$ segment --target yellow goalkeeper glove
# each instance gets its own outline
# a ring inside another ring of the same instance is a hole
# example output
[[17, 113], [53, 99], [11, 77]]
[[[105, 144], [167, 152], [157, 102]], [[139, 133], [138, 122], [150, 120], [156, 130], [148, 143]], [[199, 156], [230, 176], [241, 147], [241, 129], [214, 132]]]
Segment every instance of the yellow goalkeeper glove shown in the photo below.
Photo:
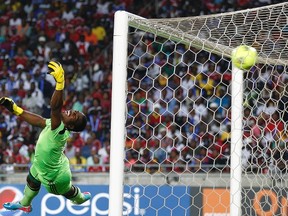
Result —
[[54, 61], [50, 61], [48, 65], [48, 66], [51, 70], [50, 75], [52, 75], [54, 78], [56, 82], [56, 90], [63, 90], [64, 88], [65, 82], [64, 71], [61, 64], [58, 62]]
[[0, 100], [0, 104], [6, 108], [8, 110], [14, 114], [19, 116], [20, 115], [23, 113], [23, 109], [21, 107], [17, 106], [15, 102], [11, 99], [6, 97], [1, 97]]

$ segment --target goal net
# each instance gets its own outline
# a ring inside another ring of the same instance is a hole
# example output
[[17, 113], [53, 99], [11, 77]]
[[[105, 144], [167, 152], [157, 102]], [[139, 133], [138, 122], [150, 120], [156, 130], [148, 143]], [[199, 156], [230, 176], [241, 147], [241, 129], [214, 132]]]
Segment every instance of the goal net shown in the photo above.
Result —
[[[286, 146], [288, 134], [287, 129], [287, 82], [286, 65], [288, 61], [288, 28], [287, 24], [288, 2], [265, 7], [207, 16], [163, 19], [147, 19], [122, 11], [115, 13], [113, 68], [110, 171], [109, 215], [201, 215], [205, 216], [220, 215], [234, 216], [247, 215], [287, 215], [287, 168], [288, 154]], [[230, 56], [233, 49], [243, 44], [255, 47], [259, 55], [257, 64], [248, 71], [242, 71], [232, 66]]]

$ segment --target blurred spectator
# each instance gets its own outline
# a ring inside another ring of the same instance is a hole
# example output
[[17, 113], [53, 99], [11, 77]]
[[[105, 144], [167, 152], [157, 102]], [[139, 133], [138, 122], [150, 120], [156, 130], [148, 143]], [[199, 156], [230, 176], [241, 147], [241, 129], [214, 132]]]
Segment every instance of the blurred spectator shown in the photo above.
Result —
[[62, 16], [61, 18], [65, 20], [67, 20], [67, 22], [71, 21], [74, 17], [74, 14], [70, 7], [70, 4], [64, 3], [63, 6], [63, 11]]
[[1, 85], [0, 96], [2, 97], [8, 95], [9, 95], [9, 91], [7, 91], [5, 83], [2, 83]]
[[74, 141], [70, 136], [67, 140], [67, 141], [64, 152], [67, 157], [69, 160], [75, 156], [76, 147], [72, 144], [74, 144], [73, 141]]
[[97, 45], [98, 41], [98, 40], [97, 36], [93, 33], [91, 28], [87, 27], [84, 27], [84, 33], [85, 41], [89, 43], [90, 46], [89, 49], [93, 49], [93, 47]]
[[28, 90], [27, 93], [23, 99], [22, 104], [24, 108], [32, 112], [35, 112], [40, 114], [40, 108], [37, 104], [37, 98], [32, 96], [32, 92], [31, 91], [33, 90]]
[[155, 149], [153, 155], [154, 155], [154, 159], [160, 164], [167, 159], [167, 151], [160, 146], [160, 141], [157, 139], [155, 139], [155, 143], [154, 148]]
[[42, 113], [42, 109], [45, 102], [44, 100], [44, 96], [42, 92], [38, 87], [37, 87], [35, 82], [32, 82], [30, 86], [31, 98], [31, 99], [33, 98], [34, 99], [36, 104], [34, 106], [32, 105], [28, 105], [29, 107], [33, 106], [34, 109], [33, 110], [35, 113], [40, 114]]
[[131, 152], [132, 151], [126, 151], [125, 162], [125, 170], [130, 171], [134, 170], [134, 164], [136, 164], [137, 160], [138, 159], [134, 158]]
[[77, 99], [74, 103], [72, 107], [73, 110], [76, 110], [80, 112], [83, 112], [84, 99], [84, 95], [83, 94], [79, 94], [79, 97], [78, 95]]
[[30, 163], [32, 164], [34, 160], [35, 150], [35, 146], [32, 144], [31, 143], [28, 147], [28, 155]]
[[91, 157], [90, 153], [92, 148], [97, 148], [97, 146], [94, 146], [94, 141], [95, 143], [94, 137], [90, 136], [92, 137], [90, 137], [84, 142], [84, 146], [81, 147], [82, 152], [82, 156], [86, 158], [88, 158], [90, 155]]
[[[110, 145], [108, 146], [107, 144], [107, 156], [102, 157], [104, 156], [102, 155], [103, 156], [99, 159], [101, 160], [101, 158], [103, 158], [103, 162], [104, 170], [105, 172], [109, 172], [110, 168]], [[100, 153], [100, 150], [99, 151]]]
[[107, 32], [106, 34], [106, 30], [104, 26], [103, 27], [103, 23], [102, 25], [100, 24], [102, 23], [97, 20], [95, 20], [92, 27], [92, 32], [96, 37], [99, 42], [99, 43], [103, 41], [105, 39]]
[[[28, 58], [25, 54], [23, 48], [24, 47], [18, 47], [15, 55], [14, 58], [19, 74], [18, 73], [18, 77], [21, 77], [23, 80], [23, 77], [21, 76], [24, 69], [27, 66]], [[20, 68], [22, 71], [19, 72]]]
[[102, 165], [102, 160], [101, 162], [100, 157], [101, 156], [97, 155], [97, 148], [92, 146], [90, 155], [87, 159], [87, 166], [88, 172], [100, 172], [104, 171]]
[[26, 90], [24, 88], [24, 84], [23, 80], [19, 80], [19, 86], [17, 92], [17, 94], [20, 98], [21, 101], [26, 95]]
[[90, 45], [89, 42], [85, 41], [85, 36], [82, 34], [81, 34], [79, 39], [76, 43], [76, 47], [77, 46], [80, 57], [80, 59], [79, 59], [82, 64], [88, 59], [88, 54], [89, 50], [88, 50]]
[[27, 165], [29, 162], [27, 158], [21, 154], [20, 153], [21, 144], [14, 144], [12, 150], [12, 155], [11, 155], [13, 162], [14, 163], [20, 166], [14, 166], [14, 171], [19, 172], [27, 170], [28, 168], [27, 166], [23, 166], [23, 165]]
[[102, 93], [104, 94], [102, 95], [103, 97], [100, 104], [102, 109], [103, 109], [110, 113], [111, 109], [111, 98], [109, 94], [110, 93], [106, 91]]
[[221, 154], [219, 150], [213, 146], [210, 150], [209, 155], [209, 160], [212, 160], [208, 162], [210, 163], [208, 164], [213, 164], [213, 166], [214, 167], [210, 168], [209, 172], [223, 171], [226, 167], [225, 166], [227, 163], [227, 161], [223, 154]]
[[[92, 131], [91, 126], [89, 122], [87, 122], [86, 127], [81, 133], [80, 131], [80, 136], [84, 141], [84, 142], [88, 141], [86, 140], [91, 137], [93, 132]], [[94, 140], [94, 137], [93, 138]]]
[[9, 130], [8, 125], [5, 119], [5, 116], [1, 114], [0, 117], [0, 133], [1, 137], [0, 135], [1, 139], [3, 137], [7, 137], [8, 135]]
[[104, 162], [103, 163], [107, 162], [109, 156], [110, 150], [110, 144], [109, 140], [105, 140], [103, 144], [103, 147], [100, 148], [98, 152], [99, 157], [100, 155], [100, 160]]
[[147, 165], [151, 162], [152, 162], [151, 157], [151, 152], [146, 148], [142, 150], [140, 156], [139, 154], [139, 159], [136, 161], [136, 165], [134, 171], [143, 172], [144, 170], [149, 171], [147, 170], [146, 169]]
[[27, 39], [31, 36], [31, 32], [32, 28], [30, 24], [30, 21], [29, 21], [24, 18], [23, 20], [22, 18], [22, 23], [21, 25], [17, 27], [17, 33], [20, 37], [23, 42], [23, 43], [28, 42], [29, 42], [29, 39]]
[[163, 166], [162, 170], [165, 170], [167, 172], [175, 172], [179, 173], [184, 172], [185, 168], [185, 163], [181, 160], [180, 159], [180, 152], [175, 148], [173, 149], [172, 149], [170, 153], [168, 158], [167, 159], [163, 164]]
[[75, 153], [74, 157], [70, 158], [70, 160], [71, 170], [75, 172], [81, 172], [86, 170], [86, 167], [87, 161], [85, 157], [81, 156], [81, 148], [77, 148], [75, 149]]
[[209, 164], [209, 160], [207, 148], [203, 147], [198, 147], [200, 148], [196, 150], [198, 150], [195, 156], [196, 160], [195, 172], [206, 172], [210, 169]]
[[[185, 165], [186, 163], [186, 166], [189, 164], [193, 157], [193, 155], [191, 155], [190, 151], [192, 150], [191, 148], [186, 146], [185, 148], [184, 146], [184, 148], [180, 150], [180, 158], [184, 163]], [[187, 170], [187, 167], [186, 168]]]
[[93, 66], [93, 73], [92, 78], [93, 82], [98, 83], [99, 83], [103, 82], [104, 78], [104, 72], [102, 68], [102, 66], [97, 63]]
[[73, 145], [78, 148], [81, 149], [85, 144], [84, 140], [82, 139], [79, 133], [73, 133], [72, 135]]
[[[79, 69], [76, 80], [75, 81], [75, 88], [76, 92], [80, 93], [84, 91], [84, 90], [89, 88], [89, 82], [90, 84], [89, 78], [87, 74], [87, 73], [86, 69], [84, 72], [83, 68], [79, 68]], [[75, 68], [74, 70], [76, 70]]]
[[88, 120], [91, 126], [91, 130], [95, 133], [97, 137], [100, 137], [101, 129], [101, 115], [102, 107], [100, 106], [96, 106], [98, 107], [91, 107], [93, 108], [87, 111], [89, 111]]
[[97, 3], [97, 14], [104, 15], [102, 14], [107, 14], [111, 11], [109, 11], [109, 6], [113, 3], [103, 0], [99, 0]]
[[[100, 162], [100, 158], [99, 156], [95, 154], [96, 155], [91, 155], [88, 159], [90, 159], [88, 164], [88, 160], [87, 161], [87, 165], [91, 165], [89, 166], [88, 167], [88, 172], [103, 172], [103, 167], [101, 166], [102, 164]], [[104, 171], [106, 171], [105, 169]]]
[[[49, 46], [47, 45], [46, 41], [46, 37], [44, 36], [40, 36], [38, 39], [37, 52], [38, 50], [39, 56], [40, 56], [44, 58], [39, 58], [37, 59], [39, 63], [45, 62], [44, 63], [49, 61], [50, 59], [50, 54], [51, 50]], [[47, 72], [48, 70], [48, 66], [47, 68], [46, 64], [43, 64], [43, 66], [46, 66], [46, 71], [41, 70], [42, 73], [43, 72]], [[41, 67], [39, 68], [41, 69]]]

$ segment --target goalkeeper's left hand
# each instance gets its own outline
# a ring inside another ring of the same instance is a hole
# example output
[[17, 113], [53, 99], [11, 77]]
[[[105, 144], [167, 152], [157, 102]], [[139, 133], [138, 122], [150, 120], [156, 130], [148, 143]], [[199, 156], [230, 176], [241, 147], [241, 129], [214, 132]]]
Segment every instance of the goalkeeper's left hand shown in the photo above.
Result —
[[7, 97], [1, 97], [0, 100], [0, 105], [4, 106], [7, 109], [11, 112], [16, 115], [21, 115], [23, 113], [23, 109], [21, 107], [17, 106], [17, 104], [11, 99]]
[[64, 75], [64, 71], [61, 64], [58, 62], [54, 61], [50, 61], [48, 65], [48, 66], [51, 70], [50, 75], [52, 75], [54, 78], [56, 82], [56, 90], [62, 90], [64, 89], [65, 81]]

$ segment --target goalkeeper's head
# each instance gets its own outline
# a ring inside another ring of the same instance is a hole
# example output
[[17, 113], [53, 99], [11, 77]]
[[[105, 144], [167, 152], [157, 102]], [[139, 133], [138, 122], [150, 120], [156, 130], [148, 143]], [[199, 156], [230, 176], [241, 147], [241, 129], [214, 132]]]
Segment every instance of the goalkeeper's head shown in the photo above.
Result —
[[74, 110], [69, 110], [62, 112], [62, 120], [67, 130], [75, 132], [80, 132], [84, 130], [86, 126], [87, 122], [87, 119], [85, 115], [81, 112]]

